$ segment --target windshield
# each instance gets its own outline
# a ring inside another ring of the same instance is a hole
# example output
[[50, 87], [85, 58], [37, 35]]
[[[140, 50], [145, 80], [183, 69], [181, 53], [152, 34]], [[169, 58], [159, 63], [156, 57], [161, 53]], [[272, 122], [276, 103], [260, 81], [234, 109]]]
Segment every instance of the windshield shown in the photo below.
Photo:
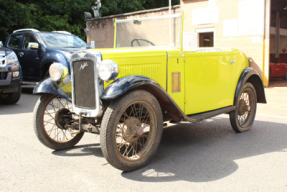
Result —
[[167, 47], [175, 47], [180, 48], [181, 26], [181, 14], [177, 15], [167, 15], [154, 17], [138, 18], [129, 19], [121, 20], [116, 20], [116, 41], [115, 48], [126, 47], [152, 47], [156, 46]]
[[43, 39], [48, 47], [59, 48], [80, 48], [84, 47], [89, 48], [90, 46], [81, 39], [78, 37], [70, 34], [54, 33], [41, 33], [41, 35], [43, 38]]

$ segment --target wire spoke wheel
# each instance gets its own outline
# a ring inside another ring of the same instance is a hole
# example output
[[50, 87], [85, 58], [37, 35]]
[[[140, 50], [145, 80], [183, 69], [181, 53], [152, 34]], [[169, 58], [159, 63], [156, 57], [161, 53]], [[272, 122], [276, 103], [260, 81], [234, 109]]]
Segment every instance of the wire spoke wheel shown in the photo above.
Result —
[[159, 145], [162, 132], [162, 122], [163, 122], [161, 109], [155, 97], [146, 91], [138, 90], [129, 93], [122, 98], [111, 103], [105, 112], [102, 122], [101, 129], [101, 147], [103, 154], [109, 163], [115, 167], [124, 171], [130, 171], [141, 168], [149, 162], [154, 155]]
[[242, 126], [247, 122], [249, 115], [249, 113], [251, 109], [250, 103], [250, 99], [248, 91], [243, 92], [240, 98], [240, 106], [239, 106], [242, 110], [238, 116], [238, 122], [240, 126]]
[[59, 150], [70, 148], [74, 146], [82, 137], [84, 133], [83, 132], [79, 133], [75, 133], [75, 130], [71, 129], [69, 125], [72, 121], [77, 121], [78, 117], [72, 114], [72, 104], [67, 100], [56, 95], [48, 94], [43, 94], [39, 99], [35, 106], [34, 111], [34, 128], [36, 135], [41, 142], [46, 146], [52, 149]]
[[242, 91], [237, 100], [236, 110], [230, 113], [230, 121], [233, 128], [236, 132], [243, 132], [249, 130], [252, 126], [255, 118], [257, 101], [256, 93], [255, 89], [251, 83], [246, 83], [243, 87]]
[[64, 120], [68, 121], [70, 117], [71, 120], [72, 118], [72, 114], [71, 116], [70, 111], [72, 111], [72, 107], [71, 103], [64, 99], [60, 97], [53, 97], [55, 98], [51, 98], [50, 102], [47, 105], [44, 113], [43, 120], [44, 128], [47, 135], [50, 139], [56, 142], [63, 143], [67, 142], [71, 140], [77, 135], [73, 133], [76, 132], [70, 128], [65, 127], [65, 125], [59, 125], [62, 124], [58, 121], [60, 120], [64, 121]]
[[119, 119], [116, 132], [117, 133], [115, 138], [116, 140], [118, 152], [126, 159], [131, 161], [139, 159], [144, 156], [148, 152], [155, 137], [156, 129], [154, 121], [156, 121], [154, 112], [149, 104], [142, 102], [137, 103], [133, 103], [124, 111]]

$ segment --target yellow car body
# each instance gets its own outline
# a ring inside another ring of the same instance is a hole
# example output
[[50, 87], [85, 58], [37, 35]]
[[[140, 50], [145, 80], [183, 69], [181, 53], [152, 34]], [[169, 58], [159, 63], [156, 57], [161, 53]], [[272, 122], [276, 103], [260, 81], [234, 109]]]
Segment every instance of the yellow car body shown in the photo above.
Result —
[[97, 49], [102, 55], [103, 60], [108, 59], [112, 60], [119, 65], [119, 73], [118, 78], [134, 75], [139, 75], [147, 77], [157, 82], [172, 98], [186, 115], [194, 114], [217, 109], [233, 105], [236, 88], [239, 78], [243, 69], [249, 66], [248, 60], [244, 53], [236, 49], [215, 50], [214, 52], [195, 52], [202, 49], [189, 50], [154, 48], [116, 48], [114, 49]]

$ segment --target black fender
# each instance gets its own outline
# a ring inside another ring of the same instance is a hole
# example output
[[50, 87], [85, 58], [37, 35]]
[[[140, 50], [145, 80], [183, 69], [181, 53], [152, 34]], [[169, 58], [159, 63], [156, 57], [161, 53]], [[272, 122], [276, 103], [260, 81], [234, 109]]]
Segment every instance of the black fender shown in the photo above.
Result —
[[52, 94], [57, 95], [69, 101], [70, 102], [72, 102], [71, 97], [71, 79], [70, 75], [67, 75], [63, 80], [56, 82], [49, 77], [39, 82], [35, 87], [33, 91], [33, 94], [39, 94], [48, 93]]
[[251, 83], [254, 87], [256, 91], [257, 95], [257, 102], [260, 103], [267, 103], [266, 99], [265, 94], [263, 83], [259, 74], [254, 68], [248, 67], [250, 68], [245, 68], [242, 72], [240, 77], [238, 81], [235, 93], [234, 101], [234, 105], [236, 105], [237, 97], [238, 99], [241, 90], [244, 84], [247, 82]]
[[141, 76], [126, 76], [128, 77], [121, 78], [115, 81], [108, 86], [103, 92], [101, 96], [101, 100], [112, 100], [117, 98], [132, 90], [137, 90], [139, 89], [148, 91], [156, 97], [162, 109], [164, 117], [170, 118], [176, 121], [179, 121], [184, 119], [185, 118], [185, 114], [183, 112], [176, 103], [169, 95], [158, 83], [151, 79], [147, 77]]

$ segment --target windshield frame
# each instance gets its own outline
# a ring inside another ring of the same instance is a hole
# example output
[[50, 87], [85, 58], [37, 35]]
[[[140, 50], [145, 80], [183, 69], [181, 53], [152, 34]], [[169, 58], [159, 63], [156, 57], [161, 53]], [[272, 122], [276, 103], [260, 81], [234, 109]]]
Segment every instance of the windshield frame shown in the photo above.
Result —
[[[180, 18], [180, 31], [179, 46], [170, 46], [172, 45], [166, 46], [155, 46], [158, 47], [177, 48], [178, 48], [181, 50], [183, 50], [183, 18], [184, 12], [181, 12], [183, 13], [167, 15], [151, 17], [140, 18], [124, 19], [119, 20], [115, 19], [114, 22], [114, 48], [130, 48], [132, 47], [117, 47], [117, 24], [124, 23], [138, 23], [142, 21], [146, 21], [155, 20], [165, 19]], [[135, 47], [134, 47], [133, 48], [137, 48]]]
[[86, 42], [77, 36], [76, 36], [72, 34], [57, 32], [49, 32], [44, 31], [40, 32], [40, 35], [43, 41], [48, 48], [63, 49], [69, 49], [67, 48], [75, 49], [79, 49], [83, 47], [75, 47], [74, 46], [68, 47], [67, 46], [65, 47], [50, 46], [49, 44], [46, 40], [45, 34], [52, 35], [56, 37], [54, 38], [58, 39], [57, 38], [56, 36], [59, 35], [70, 37], [71, 37], [76, 40], [82, 42], [80, 43], [85, 45], [84, 47], [87, 48], [91, 48]]

